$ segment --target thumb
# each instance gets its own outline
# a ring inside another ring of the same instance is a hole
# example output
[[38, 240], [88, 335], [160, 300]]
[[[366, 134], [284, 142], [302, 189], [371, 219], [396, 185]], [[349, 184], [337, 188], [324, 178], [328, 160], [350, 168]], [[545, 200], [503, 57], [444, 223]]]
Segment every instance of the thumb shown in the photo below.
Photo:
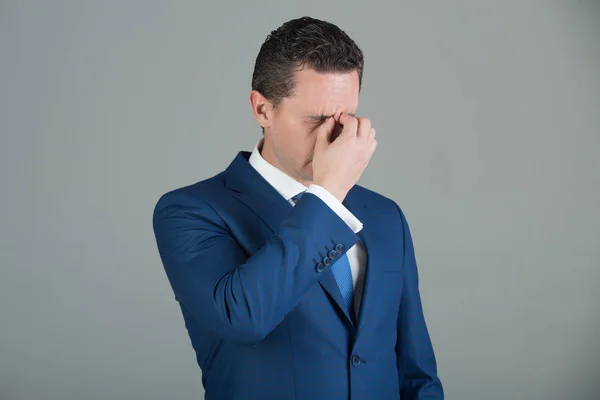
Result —
[[330, 142], [329, 140], [335, 126], [335, 120], [333, 117], [329, 117], [318, 129], [317, 134], [317, 138], [315, 146], [315, 151], [320, 151], [324, 150], [328, 146]]

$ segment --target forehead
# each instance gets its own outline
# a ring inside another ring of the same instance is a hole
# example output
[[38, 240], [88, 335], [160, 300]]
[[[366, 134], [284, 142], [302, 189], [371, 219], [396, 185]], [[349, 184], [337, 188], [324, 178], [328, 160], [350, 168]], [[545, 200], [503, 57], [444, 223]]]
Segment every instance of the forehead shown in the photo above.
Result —
[[295, 87], [293, 96], [289, 99], [293, 103], [304, 113], [318, 113], [326, 115], [332, 115], [338, 112], [351, 113], [355, 112], [358, 107], [359, 91], [359, 82], [358, 73], [354, 71], [347, 73], [320, 73], [311, 68], [305, 68], [295, 72]]

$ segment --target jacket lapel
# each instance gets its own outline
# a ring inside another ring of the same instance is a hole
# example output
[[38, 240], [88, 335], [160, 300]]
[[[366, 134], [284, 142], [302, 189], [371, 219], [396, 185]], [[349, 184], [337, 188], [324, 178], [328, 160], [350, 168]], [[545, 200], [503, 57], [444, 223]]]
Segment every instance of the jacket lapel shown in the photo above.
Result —
[[[225, 183], [228, 188], [234, 191], [233, 196], [243, 203], [266, 224], [269, 229], [271, 234], [277, 232], [279, 224], [291, 210], [292, 205], [277, 192], [248, 162], [251, 152], [241, 151], [229, 166], [225, 172]], [[264, 235], [265, 242], [269, 235], [266, 233]]]
[[368, 320], [372, 308], [376, 306], [379, 300], [377, 288], [382, 287], [385, 283], [383, 279], [383, 275], [380, 271], [380, 256], [385, 249], [376, 231], [386, 224], [389, 218], [387, 215], [378, 213], [377, 210], [370, 208], [364, 203], [360, 204], [360, 200], [355, 196], [351, 196], [352, 190], [343, 203], [363, 224], [363, 229], [357, 234], [365, 249], [366, 255], [366, 262], [363, 289], [359, 309], [359, 313], [355, 335], [356, 340]]

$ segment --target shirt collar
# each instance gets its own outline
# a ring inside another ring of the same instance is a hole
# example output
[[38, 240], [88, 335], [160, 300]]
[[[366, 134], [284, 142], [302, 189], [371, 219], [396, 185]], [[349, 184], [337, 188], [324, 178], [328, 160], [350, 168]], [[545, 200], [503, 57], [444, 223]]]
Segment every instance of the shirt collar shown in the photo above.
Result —
[[264, 141], [264, 137], [257, 142], [249, 159], [249, 162], [262, 177], [283, 197], [288, 200], [297, 194], [306, 190], [307, 190], [307, 187], [268, 162], [262, 157], [261, 152]]

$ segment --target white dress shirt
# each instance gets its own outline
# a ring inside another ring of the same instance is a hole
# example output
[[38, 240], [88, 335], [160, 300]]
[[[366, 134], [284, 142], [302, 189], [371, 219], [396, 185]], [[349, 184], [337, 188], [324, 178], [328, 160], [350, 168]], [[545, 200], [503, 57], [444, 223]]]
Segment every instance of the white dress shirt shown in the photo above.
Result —
[[[356, 233], [362, 229], [363, 225], [340, 201], [327, 190], [321, 186], [312, 183], [308, 188], [271, 164], [264, 159], [261, 154], [262, 146], [264, 138], [261, 138], [256, 144], [250, 157], [249, 162], [256, 171], [284, 198], [294, 206], [294, 202], [290, 199], [301, 192], [305, 191], [313, 194], [317, 196], [326, 204]], [[352, 274], [354, 293], [354, 303], [355, 315], [358, 317], [364, 283], [364, 279], [366, 264], [366, 252], [362, 243], [359, 241], [349, 249], [346, 254], [349, 260]]]

